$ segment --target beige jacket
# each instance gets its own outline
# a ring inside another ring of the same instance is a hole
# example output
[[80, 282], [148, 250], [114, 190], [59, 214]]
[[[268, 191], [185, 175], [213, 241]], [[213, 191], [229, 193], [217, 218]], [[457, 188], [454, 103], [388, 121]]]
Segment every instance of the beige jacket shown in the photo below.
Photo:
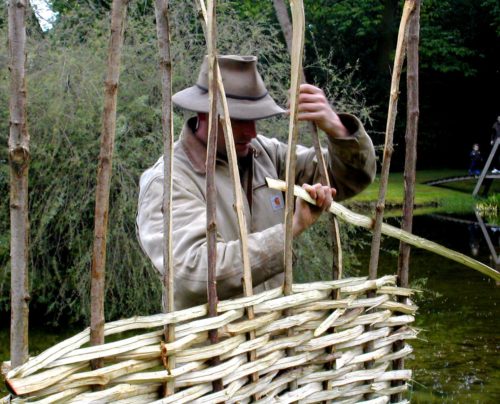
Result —
[[[207, 276], [206, 208], [205, 182], [206, 164], [206, 147], [195, 136], [187, 123], [174, 147], [173, 196], [173, 249], [175, 277], [175, 303], [177, 310], [206, 302]], [[255, 293], [282, 285], [283, 280], [284, 210], [284, 198], [283, 193], [267, 188], [265, 177], [285, 179], [285, 171], [287, 146], [277, 140], [258, 135], [252, 142], [253, 151], [241, 173], [244, 198], [244, 208], [249, 233], [248, 244]], [[349, 139], [329, 139], [326, 155], [332, 184], [337, 190], [336, 200], [343, 200], [358, 193], [374, 180], [376, 166], [373, 145], [358, 119], [351, 115], [341, 114], [341, 119], [352, 135]], [[216, 165], [217, 211], [217, 287], [220, 300], [241, 294], [242, 268], [237, 220], [233, 206], [233, 193], [228, 162], [218, 157]], [[138, 235], [142, 247], [160, 273], [163, 273], [163, 224], [162, 220], [163, 170], [163, 156], [141, 176], [137, 221]], [[314, 150], [299, 145], [297, 152], [296, 184], [317, 183], [319, 177]]]

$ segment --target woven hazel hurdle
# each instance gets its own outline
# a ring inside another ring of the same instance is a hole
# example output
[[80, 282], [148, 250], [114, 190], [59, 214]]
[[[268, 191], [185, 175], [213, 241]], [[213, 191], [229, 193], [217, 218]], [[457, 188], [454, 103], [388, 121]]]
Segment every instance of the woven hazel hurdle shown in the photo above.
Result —
[[[111, 322], [105, 325], [105, 335], [121, 338], [100, 346], [87, 346], [90, 333], [88, 329], [56, 345], [7, 374], [7, 384], [17, 396], [12, 403], [31, 402], [47, 403], [60, 402], [180, 403], [295, 402], [308, 403], [330, 400], [345, 403], [357, 402], [386, 403], [392, 393], [407, 391], [411, 370], [391, 370], [391, 360], [408, 356], [413, 349], [408, 345], [393, 354], [392, 347], [393, 342], [415, 338], [418, 332], [410, 326], [417, 307], [408, 300], [407, 304], [397, 302], [397, 296], [411, 296], [413, 290], [395, 287], [395, 276], [385, 276], [376, 280], [357, 278], [293, 285], [293, 294], [284, 297], [281, 287], [258, 295], [219, 302], [217, 317], [208, 318], [206, 305], [170, 313]], [[163, 327], [168, 324], [175, 324], [175, 342], [163, 344]], [[161, 385], [167, 381], [173, 381], [176, 389], [173, 395], [161, 399]], [[215, 327], [219, 329], [219, 343], [207, 346], [207, 332]], [[171, 373], [163, 367], [165, 358], [175, 354], [176, 368]], [[104, 367], [90, 371], [89, 360], [103, 359]], [[212, 381], [222, 378], [223, 390], [214, 393]], [[255, 318], [251, 321], [244, 315], [247, 307], [253, 307]], [[209, 362], [217, 354], [221, 363], [213, 368]], [[289, 382], [296, 380], [298, 389], [287, 392]], [[333, 290], [339, 290], [340, 298], [332, 301], [331, 296]], [[250, 383], [249, 376], [258, 372], [259, 380]], [[256, 350], [256, 360], [250, 361], [247, 353]], [[254, 330], [256, 338], [248, 341], [246, 334]], [[295, 356], [285, 355], [288, 348], [295, 348]], [[391, 381], [404, 381], [402, 385], [391, 388]], [[365, 353], [365, 345], [372, 342], [372, 350]], [[95, 385], [103, 387], [98, 391], [91, 391]], [[281, 315], [286, 308], [291, 315]], [[366, 297], [371, 291], [374, 297]], [[334, 326], [335, 333], [328, 331]]]
[[[244, 272], [244, 297], [218, 303], [214, 280], [215, 268], [209, 266], [209, 299], [208, 304], [181, 311], [173, 311], [171, 249], [171, 196], [172, 142], [169, 35], [167, 1], [155, 0], [162, 72], [165, 152], [165, 259], [164, 298], [166, 313], [111, 322], [103, 325], [105, 313], [92, 310], [91, 327], [7, 372], [6, 382], [13, 395], [10, 402], [163, 402], [167, 403], [216, 402], [318, 402], [332, 400], [343, 403], [360, 402], [383, 403], [407, 390], [412, 371], [393, 367], [393, 361], [406, 357], [413, 350], [405, 341], [416, 337], [417, 331], [410, 327], [417, 307], [409, 300], [411, 289], [396, 287], [396, 276], [388, 276], [377, 279], [356, 278], [292, 285], [291, 220], [293, 197], [294, 153], [289, 153], [287, 165], [287, 205], [285, 245], [285, 284], [280, 288], [253, 296], [246, 240], [245, 220], [241, 211], [241, 195], [230, 121], [219, 116], [229, 116], [224, 90], [216, 62], [215, 1], [197, 1], [201, 18], [206, 27], [208, 52], [211, 63], [210, 91], [212, 128], [216, 127], [217, 119], [223, 121], [235, 188], [235, 204], [239, 220]], [[113, 0], [112, 33], [108, 71], [106, 102], [103, 130], [103, 161], [111, 162], [116, 101], [116, 90], [118, 86], [119, 58], [127, 0]], [[293, 34], [289, 149], [293, 151], [297, 138], [297, 118], [296, 99], [302, 66], [304, 15], [301, 1], [292, 0]], [[94, 247], [96, 290], [102, 302], [105, 237], [100, 237], [101, 244]], [[101, 170], [107, 177], [97, 182], [104, 201], [111, 171]], [[104, 218], [107, 207], [96, 201], [96, 234], [98, 221], [98, 206]], [[215, 138], [210, 130], [208, 158], [216, 158], [210, 150]], [[213, 176], [207, 171], [207, 185]], [[103, 344], [104, 336], [113, 341]], [[99, 232], [106, 231], [102, 222]], [[399, 342], [398, 351], [392, 348]]]

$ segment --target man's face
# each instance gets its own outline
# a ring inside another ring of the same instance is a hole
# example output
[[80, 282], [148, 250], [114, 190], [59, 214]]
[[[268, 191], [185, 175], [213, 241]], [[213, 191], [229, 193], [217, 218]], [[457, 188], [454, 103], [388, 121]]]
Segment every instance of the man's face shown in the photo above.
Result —
[[[239, 158], [247, 156], [250, 150], [250, 143], [256, 136], [256, 126], [255, 121], [239, 120], [231, 119], [231, 123], [236, 153]], [[208, 118], [208, 114], [198, 114], [199, 124], [198, 129], [196, 132], [196, 136], [206, 144], [208, 140], [209, 127]], [[222, 124], [219, 122], [217, 145], [217, 152], [222, 155], [226, 155], [226, 144]]]

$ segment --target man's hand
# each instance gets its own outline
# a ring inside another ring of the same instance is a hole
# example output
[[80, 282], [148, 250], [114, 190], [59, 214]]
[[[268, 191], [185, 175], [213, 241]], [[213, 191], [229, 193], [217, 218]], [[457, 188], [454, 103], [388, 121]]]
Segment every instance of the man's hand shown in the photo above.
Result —
[[301, 121], [312, 121], [329, 136], [336, 137], [346, 137], [350, 135], [349, 131], [347, 129], [342, 123], [340, 119], [329, 103], [323, 91], [319, 88], [309, 84], [301, 84], [299, 89], [298, 108], [298, 119]]
[[336, 189], [318, 184], [313, 185], [305, 184], [302, 186], [316, 202], [317, 206], [312, 205], [299, 198], [296, 199], [294, 216], [293, 217], [293, 236], [296, 237], [313, 224], [314, 224], [321, 214], [321, 213], [329, 208], [336, 193]]

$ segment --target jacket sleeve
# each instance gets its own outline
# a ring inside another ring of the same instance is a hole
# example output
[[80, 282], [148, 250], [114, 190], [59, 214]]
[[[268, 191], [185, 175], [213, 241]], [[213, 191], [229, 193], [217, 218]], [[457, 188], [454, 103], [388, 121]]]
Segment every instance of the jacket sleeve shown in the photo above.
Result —
[[[359, 193], [369, 185], [374, 180], [376, 171], [376, 161], [374, 149], [371, 139], [367, 134], [358, 118], [349, 114], [338, 114], [341, 120], [352, 135], [348, 138], [332, 138], [327, 135], [328, 148], [323, 150], [329, 173], [331, 186], [337, 189], [335, 200], [340, 201], [351, 197]], [[312, 184], [320, 182], [320, 174], [314, 148], [307, 148], [303, 146], [297, 146], [296, 184], [301, 185], [305, 183]], [[282, 143], [278, 152], [280, 169], [279, 176], [285, 178], [286, 154], [286, 145]]]
[[[206, 202], [204, 196], [184, 176], [182, 180], [174, 177], [173, 186], [173, 249], [175, 275], [175, 304], [177, 309], [205, 303], [207, 298], [207, 250], [206, 227]], [[163, 273], [163, 232], [162, 211], [163, 177], [157, 177], [148, 184], [146, 189], [142, 190], [139, 202], [137, 221], [139, 237], [142, 247], [160, 273]], [[254, 286], [260, 284], [282, 271], [283, 265], [283, 225], [279, 224], [257, 233], [249, 234], [248, 243], [251, 268]], [[243, 276], [239, 240], [226, 242], [218, 234], [217, 241], [217, 286], [219, 299], [225, 299], [242, 293], [241, 280]]]

